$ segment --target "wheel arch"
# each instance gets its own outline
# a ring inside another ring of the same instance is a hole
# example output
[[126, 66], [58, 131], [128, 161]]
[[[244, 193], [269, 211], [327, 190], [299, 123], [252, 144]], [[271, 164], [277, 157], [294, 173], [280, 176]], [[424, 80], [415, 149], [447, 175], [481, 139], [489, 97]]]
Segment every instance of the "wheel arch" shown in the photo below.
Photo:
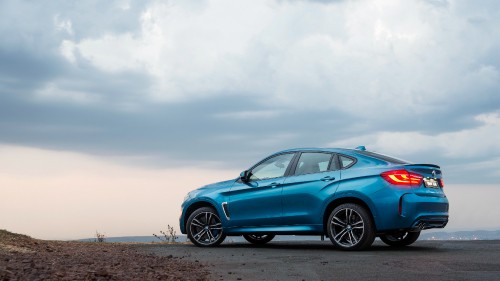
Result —
[[365, 208], [370, 215], [372, 219], [372, 221], [375, 227], [375, 229], [377, 229], [376, 225], [376, 221], [371, 208], [370, 207], [365, 201], [357, 197], [351, 196], [345, 196], [347, 197], [343, 197], [337, 198], [331, 201], [326, 207], [324, 212], [323, 213], [323, 229], [324, 233], [327, 233], [327, 222], [331, 212], [338, 206], [342, 204], [350, 203], [357, 204]]
[[201, 200], [193, 203], [186, 208], [186, 211], [183, 220], [184, 230], [187, 234], [187, 221], [191, 214], [196, 210], [203, 207], [210, 207], [214, 209], [220, 217], [219, 211], [215, 204], [207, 200]]

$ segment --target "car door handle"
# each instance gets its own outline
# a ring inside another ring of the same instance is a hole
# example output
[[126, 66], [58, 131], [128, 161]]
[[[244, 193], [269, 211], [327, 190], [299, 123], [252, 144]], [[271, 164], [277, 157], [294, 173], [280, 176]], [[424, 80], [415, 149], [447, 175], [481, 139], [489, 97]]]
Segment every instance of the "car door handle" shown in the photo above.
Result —
[[280, 185], [279, 183], [275, 182], [271, 183], [269, 186], [272, 188], [274, 188]]
[[321, 178], [322, 181], [326, 181], [326, 182], [335, 180], [335, 177], [329, 176], [328, 176]]

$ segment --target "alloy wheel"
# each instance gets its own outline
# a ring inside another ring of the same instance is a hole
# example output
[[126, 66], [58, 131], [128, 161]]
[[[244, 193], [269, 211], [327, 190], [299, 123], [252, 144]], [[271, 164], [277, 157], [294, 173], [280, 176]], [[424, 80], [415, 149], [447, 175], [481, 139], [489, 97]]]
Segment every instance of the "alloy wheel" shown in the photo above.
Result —
[[331, 212], [327, 222], [327, 233], [330, 239], [335, 246], [340, 249], [349, 251], [366, 249], [371, 246], [375, 238], [375, 229], [372, 216], [368, 209], [363, 206], [353, 203], [346, 203], [338, 206]]
[[253, 244], [260, 245], [266, 244], [267, 243], [271, 241], [275, 236], [276, 235], [266, 234], [246, 234], [242, 236], [249, 242]]
[[200, 246], [212, 246], [221, 243], [224, 238], [223, 230], [221, 221], [219, 217], [209, 208], [203, 208], [199, 211], [193, 213], [189, 220], [189, 237], [192, 242]]
[[333, 239], [340, 245], [348, 247], [352, 247], [359, 243], [363, 237], [364, 233], [364, 221], [360, 214], [353, 209], [349, 208], [345, 208], [337, 211], [333, 216], [330, 222], [331, 231], [333, 235]]
[[414, 243], [418, 239], [420, 235], [420, 231], [416, 231], [418, 232], [398, 232], [381, 235], [380, 238], [385, 244], [392, 246], [398, 247], [407, 246]]

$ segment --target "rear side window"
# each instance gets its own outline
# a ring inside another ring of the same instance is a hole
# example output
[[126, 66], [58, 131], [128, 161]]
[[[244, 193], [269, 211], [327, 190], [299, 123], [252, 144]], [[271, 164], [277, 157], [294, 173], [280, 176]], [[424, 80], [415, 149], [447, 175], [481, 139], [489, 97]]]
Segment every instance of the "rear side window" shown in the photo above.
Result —
[[400, 159], [382, 154], [368, 151], [357, 151], [357, 153], [358, 153], [375, 158], [376, 158], [383, 161], [395, 164], [411, 164], [410, 162]]
[[356, 163], [356, 159], [354, 158], [342, 155], [339, 155], [340, 162], [341, 166], [342, 169], [346, 169], [351, 167], [352, 166]]
[[312, 153], [308, 152], [303, 154], [302, 152], [297, 164], [294, 175], [300, 175], [307, 174], [324, 172], [328, 170], [329, 165], [332, 158], [332, 153]]

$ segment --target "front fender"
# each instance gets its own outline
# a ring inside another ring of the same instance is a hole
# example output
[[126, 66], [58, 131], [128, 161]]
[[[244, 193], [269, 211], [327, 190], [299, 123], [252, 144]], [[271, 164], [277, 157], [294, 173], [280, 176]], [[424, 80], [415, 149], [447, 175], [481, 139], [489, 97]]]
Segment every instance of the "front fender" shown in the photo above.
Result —
[[213, 198], [205, 196], [193, 198], [183, 203], [182, 208], [182, 214], [180, 218], [180, 227], [181, 233], [186, 234], [186, 225], [185, 225], [190, 214], [199, 207], [210, 206], [214, 208], [217, 212], [221, 220], [223, 225], [227, 225], [227, 219], [222, 208], [222, 203], [225, 202], [223, 196], [217, 196], [218, 198]]

